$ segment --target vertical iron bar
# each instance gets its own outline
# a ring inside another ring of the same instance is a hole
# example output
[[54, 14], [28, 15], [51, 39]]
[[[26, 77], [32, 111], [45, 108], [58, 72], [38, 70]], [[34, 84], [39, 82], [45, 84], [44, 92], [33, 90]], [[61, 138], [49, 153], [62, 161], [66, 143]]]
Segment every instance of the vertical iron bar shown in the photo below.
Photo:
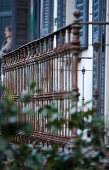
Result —
[[73, 31], [73, 35], [72, 48], [73, 52], [72, 50], [73, 54], [73, 66], [74, 66], [72, 71], [73, 71], [74, 78], [73, 79], [73, 92], [76, 103], [78, 100], [79, 95], [77, 82], [78, 78], [77, 75], [78, 63], [78, 59], [80, 48], [79, 32], [80, 27], [79, 20], [80, 12], [77, 10], [75, 10], [74, 13], [75, 20], [74, 21], [74, 25], [72, 25]]
[[85, 73], [85, 69], [84, 66], [82, 70], [83, 78], [83, 88], [82, 99], [82, 103], [83, 113], [84, 111], [84, 100], [85, 102], [84, 93], [84, 77]]
[[[98, 84], [97, 86], [98, 80], [98, 53], [100, 45], [100, 44], [99, 40], [96, 39], [94, 43], [95, 55], [95, 81], [94, 94], [94, 101], [95, 107], [97, 110], [97, 106], [98, 92]], [[95, 117], [97, 117], [97, 113], [95, 113]]]

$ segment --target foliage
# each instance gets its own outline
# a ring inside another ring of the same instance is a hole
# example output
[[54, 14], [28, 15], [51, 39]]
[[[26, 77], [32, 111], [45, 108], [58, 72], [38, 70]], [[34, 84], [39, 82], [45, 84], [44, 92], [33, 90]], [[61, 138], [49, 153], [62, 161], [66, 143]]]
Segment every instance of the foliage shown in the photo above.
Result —
[[[17, 122], [17, 116], [20, 111], [19, 107], [15, 106], [11, 93], [6, 89], [6, 94], [4, 99], [0, 101], [0, 131], [1, 135], [0, 136], [0, 169], [17, 170], [44, 170], [42, 169], [49, 170], [64, 170], [62, 169], [69, 170], [85, 170], [105, 169], [103, 161], [104, 160], [108, 162], [107, 152], [104, 140], [105, 133], [104, 128], [104, 121], [102, 116], [99, 120], [93, 116], [96, 111], [95, 109], [93, 110], [88, 109], [88, 110], [83, 112], [83, 109], [81, 108], [76, 109], [75, 106], [71, 109], [66, 110], [70, 112], [71, 118], [70, 120], [63, 120], [63, 113], [59, 113], [57, 109], [56, 109], [54, 105], [47, 105], [42, 108], [36, 108], [44, 116], [48, 116], [48, 122], [47, 127], [52, 129], [53, 132], [56, 132], [63, 124], [67, 124], [70, 129], [76, 128], [77, 132], [77, 136], [75, 140], [70, 141], [68, 145], [65, 146], [66, 150], [64, 152], [60, 151], [59, 147], [56, 143], [53, 147], [44, 147], [41, 145], [37, 145], [37, 141], [33, 141], [33, 143], [29, 144], [22, 143], [20, 144], [14, 144], [13, 139], [19, 130], [23, 130], [26, 135], [30, 137], [32, 131], [32, 127], [29, 123], [21, 122]], [[26, 104], [30, 103], [31, 95], [26, 92], [21, 95], [18, 102], [23, 102]], [[23, 115], [29, 112], [31, 115], [33, 111], [25, 109], [21, 111]], [[33, 90], [35, 86], [35, 82], [30, 85], [30, 89]], [[69, 152], [68, 148], [72, 148]], [[34, 144], [35, 148], [33, 149]]]

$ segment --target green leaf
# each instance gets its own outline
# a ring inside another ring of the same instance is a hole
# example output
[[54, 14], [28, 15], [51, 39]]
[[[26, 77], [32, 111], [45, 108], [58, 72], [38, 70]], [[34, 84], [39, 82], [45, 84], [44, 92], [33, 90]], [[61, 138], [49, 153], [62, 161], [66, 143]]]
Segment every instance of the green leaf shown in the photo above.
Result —
[[20, 102], [21, 101], [25, 103], [29, 103], [31, 98], [31, 95], [27, 92], [25, 90], [24, 94], [23, 92], [18, 101]]
[[5, 150], [7, 147], [8, 146], [7, 141], [6, 139], [1, 138], [0, 141], [0, 152], [3, 151], [1, 152], [5, 151]]
[[10, 103], [12, 103], [13, 99], [12, 97], [12, 93], [9, 91], [7, 91], [5, 98], [6, 101]]
[[25, 107], [21, 110], [22, 114], [29, 114], [33, 115], [34, 114], [32, 109], [28, 107]]
[[37, 88], [36, 93], [41, 93], [42, 91], [42, 89], [38, 89]]
[[33, 81], [30, 85], [30, 89], [34, 89], [36, 85], [35, 81], [34, 83]]
[[23, 126], [23, 128], [27, 135], [30, 135], [32, 132], [32, 125], [28, 123], [24, 123]]

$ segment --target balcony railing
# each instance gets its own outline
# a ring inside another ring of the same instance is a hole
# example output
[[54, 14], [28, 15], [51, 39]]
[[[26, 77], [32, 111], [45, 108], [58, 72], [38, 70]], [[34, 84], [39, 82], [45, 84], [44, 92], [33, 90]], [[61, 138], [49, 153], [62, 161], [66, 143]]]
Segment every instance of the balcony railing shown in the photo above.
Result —
[[[74, 94], [77, 100], [79, 95], [77, 82], [78, 78], [77, 74], [78, 60], [80, 48], [79, 33], [80, 26], [78, 18], [79, 16], [78, 10], [74, 12], [75, 19], [73, 23], [56, 31], [56, 32], [50, 34], [44, 37], [29, 43], [8, 54], [4, 56], [2, 69], [3, 73], [3, 84], [6, 88], [11, 90], [16, 105], [20, 105], [21, 110], [25, 106], [23, 102], [19, 104], [18, 100], [20, 95], [24, 90], [30, 93], [30, 89], [29, 87], [32, 82], [36, 82], [36, 88], [32, 91], [31, 96], [31, 103], [26, 107], [30, 107], [34, 110], [34, 115], [27, 114], [25, 115], [19, 113], [18, 117], [18, 121], [24, 121], [32, 123], [33, 127], [33, 132], [32, 137], [37, 139], [40, 143], [42, 141], [47, 143], [48, 142], [54, 143], [57, 142], [61, 145], [65, 145], [70, 139], [74, 138], [76, 134], [74, 129], [70, 131], [65, 123], [62, 128], [57, 131], [54, 135], [51, 130], [46, 127], [46, 124], [48, 120], [47, 116], [42, 115], [35, 109], [39, 106], [42, 107], [46, 104], [50, 104], [54, 103], [57, 108], [59, 112], [63, 112], [63, 118], [68, 120], [70, 117], [69, 111], [66, 109], [72, 107], [72, 99], [63, 97], [66, 95]], [[20, 138], [22, 135], [21, 131]]]

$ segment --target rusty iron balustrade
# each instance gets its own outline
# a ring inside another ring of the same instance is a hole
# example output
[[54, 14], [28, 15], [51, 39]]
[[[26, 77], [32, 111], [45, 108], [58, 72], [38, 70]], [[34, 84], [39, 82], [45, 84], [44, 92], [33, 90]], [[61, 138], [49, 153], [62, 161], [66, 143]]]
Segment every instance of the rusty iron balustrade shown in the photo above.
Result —
[[[99, 96], [98, 91], [98, 83], [97, 85], [98, 81], [98, 55], [100, 44], [99, 40], [97, 38], [94, 43], [95, 57], [95, 84], [93, 98], [94, 96], [94, 106], [97, 110], [97, 106], [98, 94]], [[94, 116], [97, 117], [97, 113], [96, 111]]]
[[[63, 125], [61, 129], [58, 130], [57, 134], [53, 134], [51, 130], [46, 128], [46, 124], [48, 119], [35, 110], [39, 106], [43, 107], [46, 104], [50, 104], [54, 103], [57, 108], [59, 112], [64, 112], [63, 118], [67, 120], [70, 119], [70, 115], [66, 108], [72, 108], [72, 101], [70, 97], [66, 99], [64, 96], [74, 93], [77, 101], [79, 94], [78, 90], [77, 77], [77, 72], [79, 52], [80, 48], [79, 33], [80, 26], [79, 21], [79, 13], [76, 9], [74, 13], [75, 19], [72, 25], [71, 24], [58, 30], [57, 31], [37, 40], [31, 42], [23, 46], [4, 56], [2, 69], [3, 73], [3, 84], [6, 88], [11, 90], [15, 103], [20, 106], [21, 110], [25, 107], [24, 103], [18, 103], [17, 100], [23, 91], [26, 90], [30, 93], [29, 87], [32, 82], [36, 82], [36, 87], [31, 93], [31, 102], [27, 106], [32, 108], [34, 112], [34, 115], [28, 115], [30, 114], [23, 115], [19, 111], [18, 121], [29, 121], [33, 126], [33, 138], [37, 138], [38, 141], [47, 142], [52, 144], [56, 142], [63, 146], [66, 142], [67, 144], [70, 139], [75, 138], [76, 133], [75, 130], [69, 130], [67, 124]], [[19, 138], [24, 134], [20, 133]]]

